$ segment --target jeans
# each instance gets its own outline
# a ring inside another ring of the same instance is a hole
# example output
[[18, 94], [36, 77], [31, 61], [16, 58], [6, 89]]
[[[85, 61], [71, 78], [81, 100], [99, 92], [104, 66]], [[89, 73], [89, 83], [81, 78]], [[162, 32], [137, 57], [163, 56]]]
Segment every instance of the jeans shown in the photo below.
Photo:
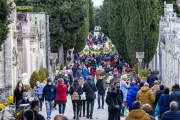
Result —
[[100, 65], [100, 61], [97, 61], [97, 65], [99, 68]]
[[153, 111], [150, 111], [149, 115], [150, 115], [154, 116]]
[[[94, 99], [87, 99], [87, 117], [92, 117], [93, 113], [94, 105]], [[91, 104], [91, 109], [89, 114], [89, 112], [89, 104]]]
[[108, 109], [108, 111], [109, 115], [108, 120], [118, 120], [118, 110], [114, 109]]
[[84, 78], [84, 81], [86, 81], [86, 77], [82, 77]]
[[51, 114], [53, 106], [53, 101], [48, 101], [46, 100], [45, 102], [47, 115], [47, 120], [48, 118], [51, 119]]
[[98, 107], [100, 107], [100, 99], [102, 95], [102, 107], [104, 107], [104, 98], [105, 94], [100, 95], [98, 92]]
[[[79, 112], [80, 100], [72, 100], [73, 108], [74, 116], [78, 115], [77, 116], [78, 119], [79, 115]], [[77, 113], [77, 114], [76, 115], [76, 113]]]
[[[63, 114], [62, 113], [64, 114], [66, 106], [66, 104], [60, 104], [59, 107], [59, 114]], [[61, 107], [62, 105], [62, 109]]]

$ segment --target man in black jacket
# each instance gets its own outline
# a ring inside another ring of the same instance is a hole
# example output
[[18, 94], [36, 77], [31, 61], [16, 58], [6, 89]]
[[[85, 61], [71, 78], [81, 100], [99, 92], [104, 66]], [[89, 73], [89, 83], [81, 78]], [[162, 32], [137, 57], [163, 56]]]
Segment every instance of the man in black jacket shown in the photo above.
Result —
[[[91, 79], [88, 75], [87, 80], [84, 84], [83, 87], [83, 92], [87, 93], [86, 94], [87, 108], [87, 118], [90, 119], [88, 118], [92, 119], [94, 118], [92, 118], [93, 114], [94, 105], [94, 101], [96, 98], [96, 94], [95, 93], [97, 90], [95, 83], [91, 81]], [[91, 105], [91, 110], [89, 114], [89, 111], [89, 102]]]
[[149, 83], [149, 88], [150, 88], [154, 85], [154, 81], [159, 79], [157, 78], [158, 77], [154, 75], [153, 71], [152, 69], [151, 73], [147, 78], [147, 83]]
[[102, 95], [102, 109], [104, 109], [104, 102], [105, 90], [103, 84], [103, 80], [104, 74], [102, 73], [100, 73], [99, 80], [98, 79], [96, 85], [98, 92], [98, 108], [96, 109], [100, 109], [100, 99]]
[[30, 107], [31, 105], [31, 109], [34, 113], [35, 119], [33, 120], [45, 120], [45, 119], [42, 115], [38, 114], [37, 110], [38, 111], [40, 107], [40, 102], [36, 100], [34, 100], [32, 101]]
[[23, 94], [23, 99], [18, 102], [16, 106], [16, 110], [19, 109], [21, 104], [29, 104], [30, 102], [28, 98], [28, 95], [25, 91]]
[[122, 75], [122, 71], [123, 67], [122, 63], [120, 62], [117, 67], [118, 70], [121, 75]]

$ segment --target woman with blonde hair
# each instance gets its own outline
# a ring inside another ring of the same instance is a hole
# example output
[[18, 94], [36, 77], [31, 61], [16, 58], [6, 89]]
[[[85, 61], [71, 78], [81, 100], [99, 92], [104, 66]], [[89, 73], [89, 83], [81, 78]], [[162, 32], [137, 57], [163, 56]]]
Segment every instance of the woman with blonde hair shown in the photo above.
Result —
[[16, 104], [21, 100], [24, 98], [22, 96], [25, 91], [22, 81], [19, 81], [16, 86], [14, 93], [14, 98], [13, 103], [15, 104], [16, 102]]
[[[142, 108], [148, 115], [151, 111], [151, 105], [147, 104], [144, 104]], [[151, 119], [151, 120], [155, 120], [155, 118], [153, 116], [149, 115]]]
[[56, 104], [60, 105], [59, 106], [59, 114], [64, 114], [66, 105], [67, 99], [66, 95], [67, 87], [64, 83], [64, 80], [61, 78], [60, 78], [56, 81], [58, 81], [56, 88], [57, 92], [57, 96], [55, 102], [55, 104], [53, 108], [55, 108]]

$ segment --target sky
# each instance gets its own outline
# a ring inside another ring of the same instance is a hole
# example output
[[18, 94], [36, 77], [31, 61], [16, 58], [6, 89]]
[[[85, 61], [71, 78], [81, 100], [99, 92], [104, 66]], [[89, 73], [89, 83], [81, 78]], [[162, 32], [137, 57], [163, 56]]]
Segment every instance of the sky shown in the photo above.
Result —
[[93, 0], [94, 2], [94, 6], [98, 6], [102, 5], [102, 1], [104, 0]]

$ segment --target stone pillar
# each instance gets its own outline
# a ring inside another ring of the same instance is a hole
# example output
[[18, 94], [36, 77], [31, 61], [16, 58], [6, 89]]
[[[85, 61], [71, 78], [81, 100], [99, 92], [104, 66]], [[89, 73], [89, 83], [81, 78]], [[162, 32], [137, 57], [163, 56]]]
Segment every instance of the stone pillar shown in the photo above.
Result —
[[[59, 66], [62, 62], [64, 65], [64, 54], [63, 45], [61, 45], [58, 50], [59, 52]], [[66, 58], [65, 57], [65, 59], [66, 59]]]
[[56, 75], [56, 59], [58, 59], [58, 53], [51, 53], [50, 56], [51, 62], [52, 60], [51, 72], [51, 76], [55, 77]]
[[[136, 52], [136, 58], [138, 58], [138, 71], [143, 69], [143, 64], [144, 52]], [[139, 76], [139, 71], [138, 74]]]

